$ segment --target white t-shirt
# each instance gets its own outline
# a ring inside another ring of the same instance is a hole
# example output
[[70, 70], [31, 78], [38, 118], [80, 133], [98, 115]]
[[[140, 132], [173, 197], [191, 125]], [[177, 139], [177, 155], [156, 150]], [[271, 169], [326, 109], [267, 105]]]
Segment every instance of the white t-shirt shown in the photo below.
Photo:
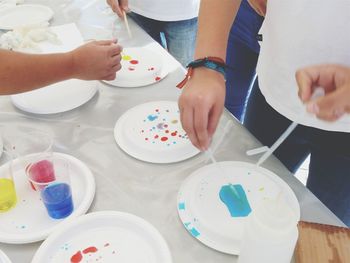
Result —
[[163, 21], [175, 21], [186, 20], [191, 19], [198, 16], [199, 6], [200, 0], [129, 0], [129, 6], [132, 11], [143, 16], [156, 20]]
[[325, 130], [335, 131], [350, 132], [350, 116], [347, 115], [335, 122], [322, 121], [307, 113], [297, 94], [298, 90], [295, 75], [296, 70], [303, 67], [317, 64], [332, 63], [345, 65], [350, 67], [350, 0], [268, 0], [267, 13], [261, 31], [263, 38], [257, 69], [260, 88], [268, 103], [281, 114], [293, 121], [309, 126]]

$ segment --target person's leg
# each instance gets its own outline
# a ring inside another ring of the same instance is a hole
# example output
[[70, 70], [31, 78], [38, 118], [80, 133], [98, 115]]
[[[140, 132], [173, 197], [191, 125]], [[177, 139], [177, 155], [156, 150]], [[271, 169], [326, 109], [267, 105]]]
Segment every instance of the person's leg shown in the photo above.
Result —
[[169, 53], [175, 57], [184, 67], [193, 60], [197, 30], [197, 17], [192, 19], [179, 21], [169, 22], [163, 22], [165, 23], [163, 28], [166, 41]]
[[163, 22], [151, 19], [135, 13], [132, 12], [127, 15], [129, 16], [157, 42], [162, 45], [160, 34]]
[[350, 134], [348, 133], [330, 132], [313, 129], [312, 144], [311, 155], [309, 169], [309, 174], [307, 182], [307, 186], [322, 202], [348, 226], [350, 227]]
[[[266, 101], [264, 97], [261, 93], [258, 84], [258, 78], [255, 82], [250, 95], [247, 106], [244, 121], [244, 125], [262, 144], [270, 147], [288, 127], [292, 122], [273, 109]], [[304, 126], [298, 126], [280, 146], [276, 150], [274, 154], [287, 168], [287, 169], [293, 173], [297, 170], [310, 153], [310, 146], [308, 141], [304, 136]]]
[[263, 21], [263, 17], [261, 17], [253, 10], [248, 2], [246, 0], [242, 1], [235, 20], [231, 28], [228, 43], [226, 61], [228, 67], [226, 71], [226, 91], [225, 106], [235, 117], [241, 121], [243, 121], [244, 110], [246, 106], [247, 100], [256, 74], [255, 71], [258, 56], [260, 48], [258, 42], [258, 32]]
[[243, 114], [247, 101], [248, 95], [254, 80], [255, 76], [255, 70], [258, 58], [258, 54], [234, 36], [235, 35], [230, 34], [229, 38], [226, 58], [226, 62], [228, 66], [226, 73], [226, 89], [225, 106], [238, 120], [243, 121]]

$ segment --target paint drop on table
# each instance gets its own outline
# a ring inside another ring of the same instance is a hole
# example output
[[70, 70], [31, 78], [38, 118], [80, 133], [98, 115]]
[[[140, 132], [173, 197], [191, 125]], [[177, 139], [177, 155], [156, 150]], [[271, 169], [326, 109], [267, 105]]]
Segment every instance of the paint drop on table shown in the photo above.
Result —
[[149, 121], [153, 121], [157, 119], [159, 117], [156, 115], [148, 115], [147, 118]]
[[226, 206], [230, 213], [231, 217], [245, 217], [249, 215], [251, 211], [252, 211], [248, 201], [247, 197], [243, 188], [241, 184], [235, 185], [230, 184], [232, 185], [226, 185], [222, 186], [220, 192], [219, 191], [219, 196], [221, 200]]
[[162, 141], [164, 142], [168, 140], [168, 137], [162, 137], [161, 140]]
[[138, 60], [133, 60], [129, 61], [129, 63], [135, 65], [139, 63]]
[[70, 260], [71, 260], [71, 263], [77, 263], [81, 262], [82, 258], [82, 255], [80, 251], [77, 252], [77, 253], [72, 256]]
[[123, 55], [125, 56], [122, 56], [122, 59], [127, 61], [130, 60], [131, 60], [131, 56], [127, 55]]
[[97, 252], [98, 250], [96, 247], [92, 246], [90, 247], [89, 247], [83, 250], [83, 252], [84, 254], [93, 253]]
[[162, 79], [160, 77], [156, 77], [155, 80], [156, 81], [160, 81]]

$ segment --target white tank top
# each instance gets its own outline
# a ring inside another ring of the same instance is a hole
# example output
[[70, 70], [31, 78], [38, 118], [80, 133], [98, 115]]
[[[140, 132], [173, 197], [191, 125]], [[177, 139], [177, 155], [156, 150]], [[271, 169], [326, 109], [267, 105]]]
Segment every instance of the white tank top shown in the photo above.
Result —
[[143, 16], [153, 19], [163, 21], [177, 21], [190, 19], [198, 16], [199, 6], [200, 0], [129, 0], [129, 6], [132, 11]]
[[317, 64], [332, 63], [345, 65], [350, 67], [350, 0], [268, 0], [267, 14], [261, 30], [263, 37], [257, 69], [260, 89], [269, 104], [277, 111], [289, 119], [305, 125], [325, 130], [335, 131], [350, 132], [350, 115], [346, 115], [335, 122], [328, 122], [317, 119], [313, 116], [305, 113], [305, 107], [301, 102], [297, 94], [298, 90], [295, 75], [296, 70], [303, 67]]

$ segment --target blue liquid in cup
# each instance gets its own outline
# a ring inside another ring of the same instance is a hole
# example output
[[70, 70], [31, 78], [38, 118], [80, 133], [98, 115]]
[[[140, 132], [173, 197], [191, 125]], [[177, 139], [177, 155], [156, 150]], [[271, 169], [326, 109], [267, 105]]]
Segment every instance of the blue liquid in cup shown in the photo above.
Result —
[[59, 219], [64, 218], [68, 216], [72, 213], [73, 209], [73, 205], [72, 198], [71, 189], [69, 185], [65, 183], [55, 183], [49, 185], [41, 192], [41, 196], [44, 203], [48, 212], [49, 216], [55, 219]]

